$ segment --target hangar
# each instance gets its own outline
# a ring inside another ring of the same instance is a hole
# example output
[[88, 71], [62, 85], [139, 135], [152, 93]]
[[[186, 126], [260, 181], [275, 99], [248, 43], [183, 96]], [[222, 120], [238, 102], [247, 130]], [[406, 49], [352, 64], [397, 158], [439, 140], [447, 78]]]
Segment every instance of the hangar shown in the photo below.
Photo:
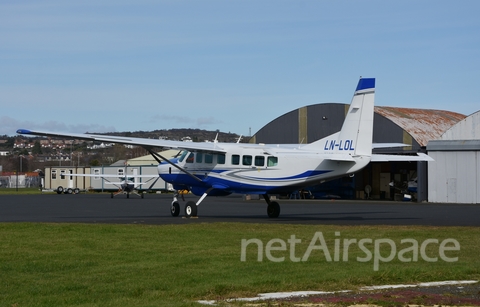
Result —
[[[423, 162], [391, 162], [389, 163], [371, 163], [353, 177], [347, 177], [327, 182], [311, 188], [309, 192], [320, 198], [334, 198], [338, 197], [350, 199], [390, 199], [401, 200], [408, 191], [410, 182], [410, 191], [415, 197], [417, 201], [427, 200], [427, 164]], [[373, 153], [404, 154], [414, 154], [418, 152], [426, 152], [427, 143], [438, 138], [454, 125], [465, 118], [465, 115], [449, 111], [388, 107], [375, 107], [373, 139], [373, 143], [401, 143], [410, 145], [405, 147], [382, 149], [375, 149]], [[345, 118], [349, 105], [338, 103], [323, 103], [303, 107], [285, 114], [275, 119], [262, 128], [251, 138], [250, 143], [298, 143], [302, 144], [314, 141], [339, 131]]]
[[476, 204], [480, 203], [480, 110], [459, 122], [446, 131], [438, 140], [432, 140], [428, 142], [427, 148], [429, 155], [436, 161], [428, 162], [428, 193], [430, 202], [463, 203], [467, 203]]

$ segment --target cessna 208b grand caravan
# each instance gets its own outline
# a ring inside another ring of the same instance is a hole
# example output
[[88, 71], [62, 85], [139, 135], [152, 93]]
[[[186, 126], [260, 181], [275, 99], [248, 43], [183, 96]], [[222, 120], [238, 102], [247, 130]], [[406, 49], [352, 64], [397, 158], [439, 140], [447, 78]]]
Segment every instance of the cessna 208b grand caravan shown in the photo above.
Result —
[[[384, 155], [372, 155], [372, 147], [406, 146], [403, 144], [372, 144], [373, 130], [375, 78], [360, 78], [341, 131], [309, 144], [280, 144], [276, 145], [210, 142], [200, 143], [111, 136], [104, 135], [59, 133], [22, 129], [17, 130], [18, 134], [68, 137], [95, 141], [119, 143], [142, 146], [159, 162], [158, 169], [159, 176], [165, 181], [172, 184], [176, 191], [187, 189], [200, 198], [196, 202], [190, 201], [185, 204], [185, 217], [197, 216], [197, 208], [208, 195], [218, 196], [227, 195], [233, 193], [263, 195], [266, 202], [268, 216], [274, 218], [280, 215], [280, 205], [275, 201], [270, 200], [270, 194], [290, 193], [306, 187], [322, 183], [327, 180], [353, 174], [363, 168], [372, 161], [428, 161], [432, 159], [423, 153], [416, 156]], [[183, 150], [182, 154], [177, 158], [169, 160], [154, 152], [152, 148], [166, 148]], [[171, 206], [171, 215], [179, 216], [180, 206], [175, 192]]]

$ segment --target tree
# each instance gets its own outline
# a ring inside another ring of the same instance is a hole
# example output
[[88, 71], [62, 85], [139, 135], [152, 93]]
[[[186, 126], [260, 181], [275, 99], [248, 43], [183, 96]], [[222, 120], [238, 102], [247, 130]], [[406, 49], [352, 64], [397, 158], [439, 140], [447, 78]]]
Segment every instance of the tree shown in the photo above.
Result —
[[37, 142], [36, 140], [32, 149], [32, 153], [33, 155], [37, 154], [41, 154], [43, 153], [42, 150], [41, 146], [39, 141], [37, 139]]

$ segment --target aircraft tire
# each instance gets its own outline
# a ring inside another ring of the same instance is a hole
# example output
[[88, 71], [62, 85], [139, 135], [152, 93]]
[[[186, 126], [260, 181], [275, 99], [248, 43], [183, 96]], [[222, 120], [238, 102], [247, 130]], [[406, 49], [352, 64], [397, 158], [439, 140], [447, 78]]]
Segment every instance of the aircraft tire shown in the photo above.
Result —
[[112, 194], [111, 192], [111, 198], [115, 197], [114, 196], [113, 192]]
[[178, 202], [173, 202], [171, 208], [171, 215], [175, 217], [179, 215], [180, 211], [180, 206]]
[[128, 199], [130, 194], [128, 192], [127, 195], [127, 199]]
[[276, 202], [271, 202], [267, 207], [267, 214], [269, 218], [276, 218], [279, 216], [280, 212], [280, 207], [278, 203]]
[[144, 193], [141, 193], [141, 197], [143, 200], [144, 197]]
[[196, 217], [197, 215], [197, 207], [195, 202], [191, 201], [188, 201], [185, 207], [185, 216], [188, 217]]
[[62, 194], [64, 190], [62, 186], [58, 186], [56, 191], [58, 195], [59, 194]]

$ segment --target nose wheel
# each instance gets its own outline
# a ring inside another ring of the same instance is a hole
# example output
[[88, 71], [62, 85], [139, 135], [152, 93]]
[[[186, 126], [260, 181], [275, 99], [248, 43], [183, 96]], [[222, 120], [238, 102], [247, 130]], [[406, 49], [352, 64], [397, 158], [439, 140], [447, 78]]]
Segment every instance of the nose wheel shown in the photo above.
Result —
[[188, 201], [185, 207], [185, 216], [188, 217], [196, 217], [197, 215], [197, 206], [195, 202], [191, 201]]

